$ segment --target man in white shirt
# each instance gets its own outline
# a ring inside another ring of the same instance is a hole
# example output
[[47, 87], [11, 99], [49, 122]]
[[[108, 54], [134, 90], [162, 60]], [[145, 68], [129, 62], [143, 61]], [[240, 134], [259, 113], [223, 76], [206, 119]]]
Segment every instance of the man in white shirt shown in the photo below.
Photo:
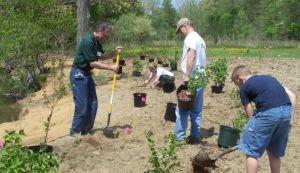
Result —
[[[181, 62], [181, 67], [183, 75], [183, 84], [188, 86], [189, 79], [192, 72], [198, 65], [201, 68], [205, 68], [206, 64], [206, 55], [205, 51], [206, 47], [205, 43], [201, 36], [194, 30], [193, 24], [188, 18], [183, 18], [178, 21], [177, 26], [176, 33], [181, 33], [185, 38], [183, 48], [183, 52]], [[202, 123], [203, 94], [204, 88], [200, 87], [197, 91], [195, 95], [195, 104], [191, 110], [187, 111], [180, 110], [177, 106], [176, 111], [176, 124], [175, 131], [177, 138], [179, 142], [183, 141], [185, 137], [188, 124], [188, 117], [190, 114], [191, 124], [191, 130], [190, 135], [187, 142], [190, 143], [200, 143], [201, 135], [200, 131]]]

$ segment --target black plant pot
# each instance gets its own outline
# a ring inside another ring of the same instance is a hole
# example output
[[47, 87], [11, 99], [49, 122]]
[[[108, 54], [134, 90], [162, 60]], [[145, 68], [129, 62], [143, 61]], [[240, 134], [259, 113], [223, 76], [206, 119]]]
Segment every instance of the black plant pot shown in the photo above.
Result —
[[146, 55], [140, 55], [140, 60], [145, 60]]
[[192, 94], [189, 100], [182, 100], [178, 98], [179, 93], [183, 90], [187, 90], [188, 87], [186, 85], [182, 85], [180, 86], [179, 86], [176, 93], [177, 93], [178, 107], [181, 111], [187, 111], [191, 110], [194, 106], [195, 102], [195, 96], [193, 95]]
[[117, 74], [122, 74], [122, 66], [120, 64], [117, 72]]
[[[120, 59], [119, 61], [119, 65], [125, 66], [126, 65], [125, 61], [126, 63], [125, 59]], [[113, 63], [116, 63], [116, 59], [113, 59]]]
[[141, 72], [139, 71], [133, 71], [132, 74], [132, 76], [138, 77], [141, 76]]
[[172, 71], [176, 71], [177, 69], [177, 63], [172, 63], [170, 64], [171, 70]]
[[240, 131], [238, 129], [230, 127], [224, 125], [220, 125], [220, 130], [218, 138], [218, 146], [223, 147], [227, 147], [225, 148], [236, 146], [239, 138]]
[[[37, 153], [41, 151], [41, 147], [43, 146], [40, 145], [36, 145], [32, 146], [27, 147], [35, 153]], [[44, 146], [46, 147], [44, 151], [41, 152], [52, 153], [53, 151], [53, 146], [48, 145]]]
[[134, 107], [144, 107], [146, 104], [146, 98], [147, 94], [145, 93], [133, 93], [134, 99]]
[[154, 62], [154, 58], [149, 58], [149, 60], [148, 58], [149, 62]]
[[223, 87], [225, 86], [221, 85], [213, 85], [212, 87], [211, 85], [212, 93], [214, 93], [218, 94], [222, 93]]
[[176, 106], [178, 106], [174, 103], [168, 102], [167, 105], [166, 111], [164, 117], [165, 120], [168, 121], [172, 122], [176, 122], [176, 116], [175, 111], [176, 113]]
[[165, 67], [169, 67], [169, 64], [167, 63], [163, 63], [162, 66]]

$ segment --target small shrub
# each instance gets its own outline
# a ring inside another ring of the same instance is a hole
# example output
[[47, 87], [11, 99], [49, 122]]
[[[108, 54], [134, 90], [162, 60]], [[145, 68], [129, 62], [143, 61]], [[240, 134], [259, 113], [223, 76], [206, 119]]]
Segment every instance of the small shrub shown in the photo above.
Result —
[[175, 47], [175, 51], [174, 58], [170, 59], [170, 66], [172, 71], [177, 70], [177, 64], [179, 59], [179, 55], [177, 54], [179, 54], [179, 50]]
[[234, 120], [233, 118], [232, 124], [233, 122], [233, 127], [240, 130], [240, 132], [242, 132], [246, 123], [247, 123], [247, 119], [246, 114], [242, 111], [240, 111], [238, 117], [237, 116]]
[[3, 148], [0, 149], [0, 172], [13, 173], [26, 173], [30, 172], [35, 173], [45, 173], [50, 171], [57, 172], [61, 158], [57, 154], [44, 152], [46, 147], [41, 146], [42, 150], [36, 154], [26, 146], [22, 146], [21, 141], [22, 143], [21, 136], [25, 135], [24, 131], [20, 130], [18, 133], [14, 131], [6, 131], [7, 134], [3, 137], [5, 142]]
[[194, 94], [199, 87], [206, 87], [206, 86], [209, 82], [209, 78], [207, 74], [204, 69], [200, 68], [201, 67], [196, 67], [193, 71], [190, 77], [188, 85], [188, 90], [189, 92]]
[[241, 107], [242, 106], [240, 98], [239, 90], [236, 86], [235, 88], [233, 88], [229, 94], [229, 95], [231, 99], [234, 103], [234, 106], [237, 107]]
[[165, 146], [159, 149], [156, 147], [155, 142], [152, 138], [153, 138], [153, 132], [149, 130], [146, 134], [146, 137], [151, 151], [151, 155], [149, 161], [148, 161], [152, 166], [152, 170], [149, 170], [148, 173], [171, 173], [172, 170], [177, 166], [179, 166], [179, 163], [176, 152], [177, 152], [176, 141], [176, 135], [171, 133], [168, 136], [165, 140]]
[[141, 71], [143, 67], [143, 65], [139, 58], [134, 58], [133, 63], [133, 65], [134, 69], [132, 70], [137, 71]]
[[227, 60], [224, 58], [219, 58], [216, 62], [208, 66], [208, 73], [211, 79], [214, 81], [215, 85], [222, 86], [226, 85], [225, 84], [226, 79], [228, 75]]

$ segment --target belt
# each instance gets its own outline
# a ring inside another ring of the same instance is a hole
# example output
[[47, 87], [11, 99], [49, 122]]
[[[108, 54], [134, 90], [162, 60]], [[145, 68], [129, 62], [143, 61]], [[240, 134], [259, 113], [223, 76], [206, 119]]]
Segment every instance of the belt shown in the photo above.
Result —
[[73, 64], [72, 67], [77, 69], [81, 69], [79, 70], [89, 73], [91, 73], [89, 69], [85, 68], [82, 68]]

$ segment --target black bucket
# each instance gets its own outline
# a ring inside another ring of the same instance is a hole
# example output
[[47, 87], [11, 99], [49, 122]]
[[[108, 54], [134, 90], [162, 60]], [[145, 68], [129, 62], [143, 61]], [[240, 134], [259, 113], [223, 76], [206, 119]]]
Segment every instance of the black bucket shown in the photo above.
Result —
[[[125, 60], [126, 59], [120, 59], [119, 62], [118, 66], [119, 65], [125, 66], [126, 65]], [[116, 59], [113, 59], [113, 63], [116, 63]]]
[[174, 91], [176, 88], [174, 83], [166, 83], [163, 87], [163, 91], [166, 93], [170, 93]]
[[218, 94], [222, 93], [223, 87], [223, 85], [213, 85], [212, 87], [211, 85], [212, 93], [214, 93]]
[[174, 103], [168, 102], [167, 105], [166, 111], [164, 117], [165, 120], [167, 121], [176, 122], [176, 116], [175, 111], [176, 113], [176, 106], [178, 106]]
[[146, 55], [140, 55], [140, 60], [145, 60]]
[[134, 99], [134, 107], [144, 107], [146, 104], [146, 98], [147, 94], [145, 93], [133, 93]]
[[120, 64], [118, 68], [117, 74], [122, 74], [122, 66]]
[[194, 105], [195, 101], [195, 99], [193, 95], [189, 101], [183, 101], [179, 99], [178, 98], [178, 94], [183, 90], [187, 90], [188, 87], [185, 85], [180, 85], [178, 88], [176, 93], [177, 93], [178, 106], [181, 111], [188, 111], [192, 109]]
[[237, 129], [222, 125], [220, 125], [220, 130], [218, 140], [218, 146], [228, 148], [228, 147], [232, 147], [237, 145], [237, 142], [239, 138], [239, 133], [241, 132]]
[[149, 58], [148, 61], [150, 62], [154, 62], [154, 58]]

